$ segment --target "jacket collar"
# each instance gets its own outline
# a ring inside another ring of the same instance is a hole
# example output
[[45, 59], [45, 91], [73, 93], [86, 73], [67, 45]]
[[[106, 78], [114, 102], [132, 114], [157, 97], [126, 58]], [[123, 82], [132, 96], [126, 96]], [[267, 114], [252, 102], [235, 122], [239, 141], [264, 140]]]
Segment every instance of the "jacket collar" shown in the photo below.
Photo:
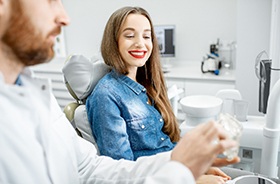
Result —
[[146, 88], [144, 86], [128, 77], [125, 75], [119, 73], [113, 69], [112, 72], [111, 71], [113, 77], [114, 77], [129, 88], [135, 93], [138, 95], [142, 92], [146, 91]]
[[[17, 85], [22, 85], [22, 83], [21, 76], [24, 75], [28, 77], [33, 77], [34, 75], [34, 74], [30, 68], [29, 67], [25, 67], [21, 73], [19, 75], [15, 83]], [[0, 72], [0, 84], [5, 84], [5, 82], [3, 74]]]

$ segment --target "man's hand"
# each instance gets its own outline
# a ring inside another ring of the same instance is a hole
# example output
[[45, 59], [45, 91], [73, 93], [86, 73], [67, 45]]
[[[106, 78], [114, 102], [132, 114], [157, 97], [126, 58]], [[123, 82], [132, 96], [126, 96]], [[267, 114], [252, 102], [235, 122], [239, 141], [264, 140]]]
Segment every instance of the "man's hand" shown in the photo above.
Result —
[[235, 158], [230, 161], [225, 158], [217, 158], [217, 155], [222, 153], [226, 150], [233, 147], [238, 146], [237, 142], [232, 140], [228, 138], [226, 133], [222, 126], [217, 123], [213, 122], [204, 123], [199, 125], [184, 135], [173, 150], [171, 156], [171, 160], [180, 162], [189, 168], [192, 172], [195, 179], [196, 179], [207, 171], [211, 165], [216, 166], [222, 166], [239, 162], [239, 158]]

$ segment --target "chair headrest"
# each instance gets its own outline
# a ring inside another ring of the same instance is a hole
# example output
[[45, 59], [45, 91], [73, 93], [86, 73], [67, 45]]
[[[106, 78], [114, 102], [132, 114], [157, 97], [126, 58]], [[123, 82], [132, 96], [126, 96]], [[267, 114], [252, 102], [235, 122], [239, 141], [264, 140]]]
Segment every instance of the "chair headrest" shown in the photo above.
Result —
[[99, 80], [107, 73], [110, 71], [110, 67], [103, 62], [103, 61], [98, 59], [96, 60], [91, 60], [82, 55], [75, 54], [68, 57], [62, 70], [62, 72], [64, 76], [65, 83], [71, 95], [77, 100], [83, 100], [87, 98], [90, 94], [96, 85]]

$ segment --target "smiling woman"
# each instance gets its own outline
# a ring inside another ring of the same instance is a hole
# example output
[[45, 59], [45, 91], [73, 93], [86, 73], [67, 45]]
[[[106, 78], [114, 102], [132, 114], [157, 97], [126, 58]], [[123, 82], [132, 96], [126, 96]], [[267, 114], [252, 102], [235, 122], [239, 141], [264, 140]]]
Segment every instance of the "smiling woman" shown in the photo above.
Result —
[[[153, 155], [160, 152], [172, 150], [180, 136], [177, 122], [168, 99], [166, 88], [160, 63], [159, 51], [152, 21], [147, 11], [139, 7], [124, 7], [114, 12], [108, 21], [104, 31], [101, 47], [102, 56], [106, 64], [112, 67], [112, 71], [101, 79], [92, 93], [88, 98], [86, 103], [87, 107], [88, 117], [101, 154], [110, 156], [116, 159], [126, 158], [124, 159], [135, 160], [140, 156], [149, 155]], [[100, 115], [100, 111], [106, 112]]]

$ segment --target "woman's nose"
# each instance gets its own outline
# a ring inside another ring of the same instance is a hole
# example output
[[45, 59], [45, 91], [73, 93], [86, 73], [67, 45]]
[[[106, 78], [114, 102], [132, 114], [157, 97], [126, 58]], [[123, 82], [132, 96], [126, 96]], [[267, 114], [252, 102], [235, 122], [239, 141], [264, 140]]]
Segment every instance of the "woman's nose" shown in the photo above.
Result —
[[144, 45], [144, 43], [142, 39], [140, 38], [138, 38], [135, 42], [135, 47], [140, 48], [142, 48]]

